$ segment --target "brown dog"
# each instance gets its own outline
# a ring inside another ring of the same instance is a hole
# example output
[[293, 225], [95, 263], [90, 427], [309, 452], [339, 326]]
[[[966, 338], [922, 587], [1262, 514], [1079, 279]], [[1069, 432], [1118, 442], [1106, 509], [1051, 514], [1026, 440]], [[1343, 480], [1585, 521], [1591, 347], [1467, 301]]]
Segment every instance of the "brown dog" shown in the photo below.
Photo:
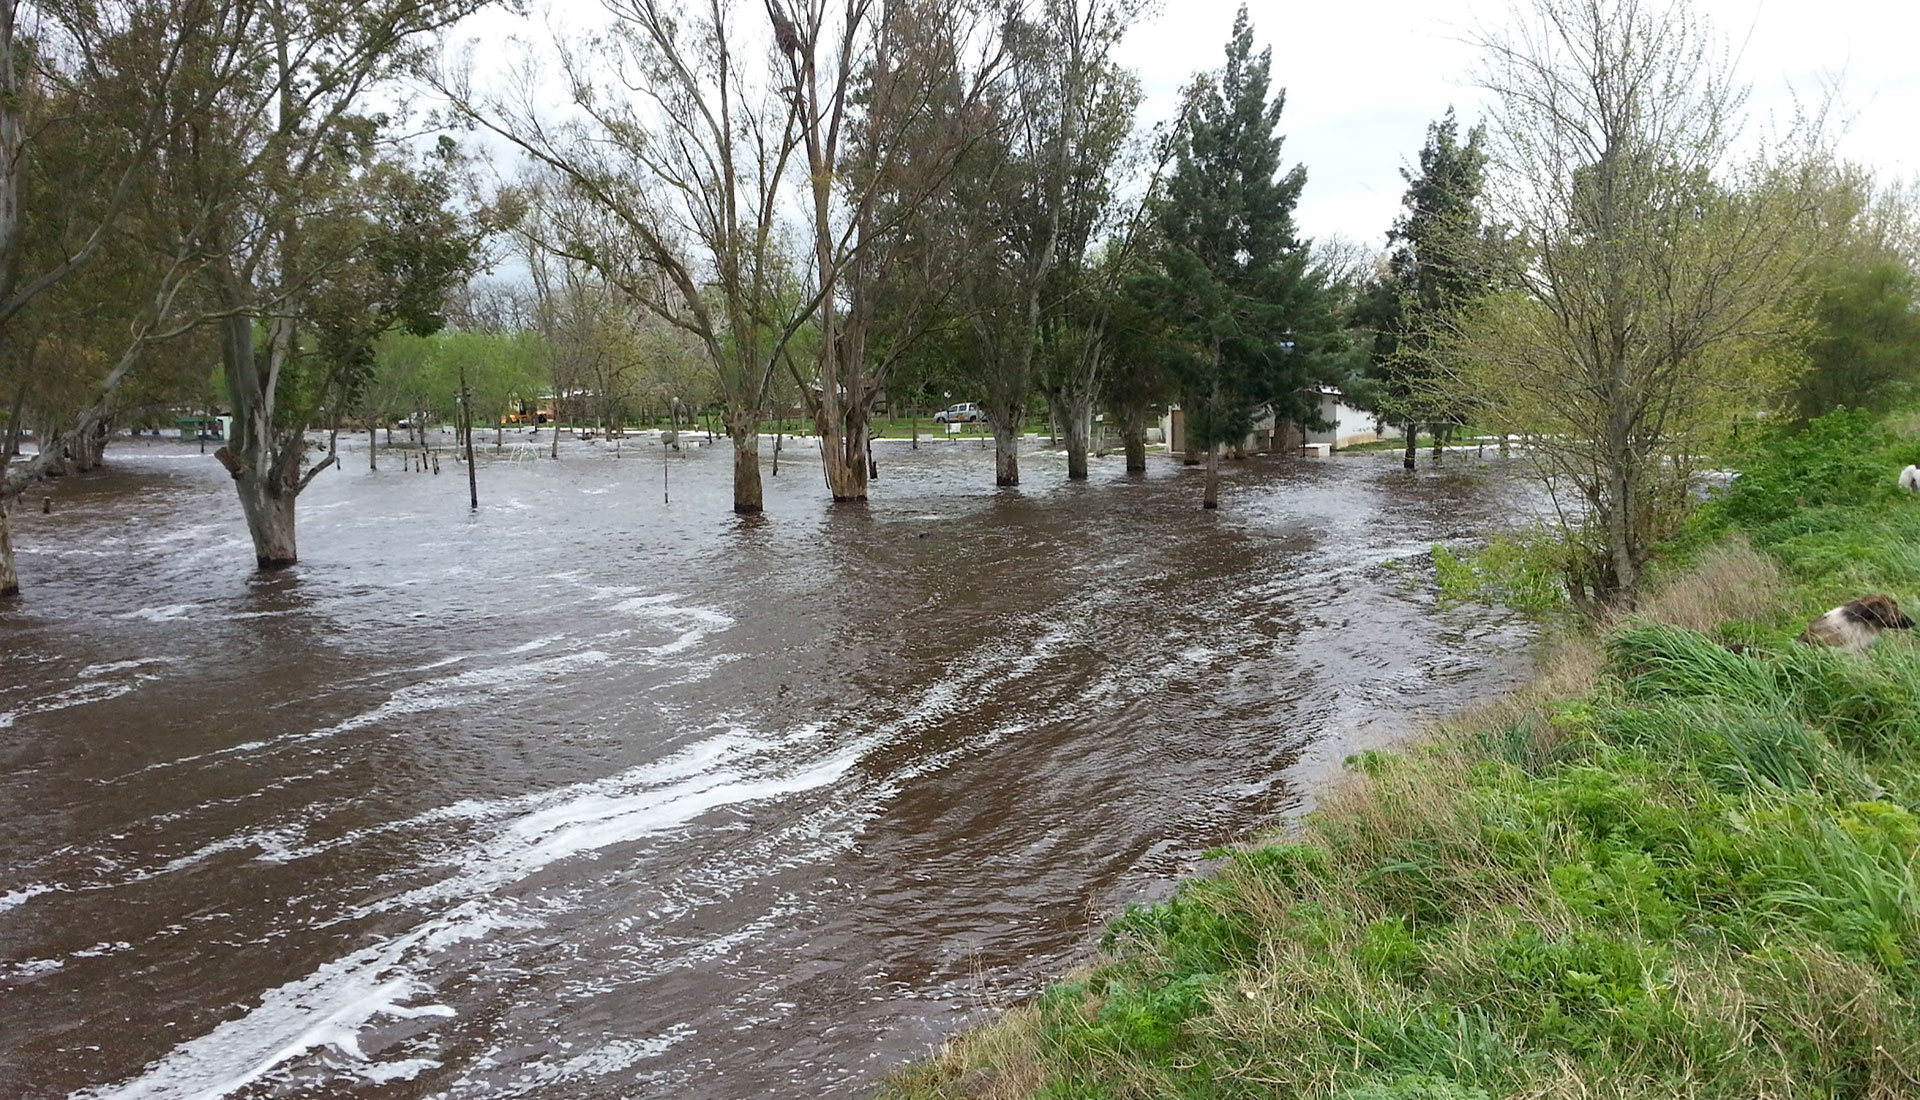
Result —
[[1915, 622], [1902, 612], [1894, 598], [1874, 593], [1833, 609], [1812, 620], [1798, 640], [1803, 643], [1829, 645], [1853, 652], [1862, 652], [1877, 640], [1881, 631], [1889, 629], [1905, 630], [1914, 628]]

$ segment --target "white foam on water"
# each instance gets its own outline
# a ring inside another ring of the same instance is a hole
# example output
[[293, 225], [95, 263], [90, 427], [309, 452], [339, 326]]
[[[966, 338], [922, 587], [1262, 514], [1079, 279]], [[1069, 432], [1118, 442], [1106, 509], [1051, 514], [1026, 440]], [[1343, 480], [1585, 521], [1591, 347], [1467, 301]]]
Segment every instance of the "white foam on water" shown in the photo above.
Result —
[[[402, 1003], [420, 996], [425, 988], [405, 972], [400, 960], [441, 930], [424, 926], [404, 935], [325, 963], [310, 975], [268, 991], [255, 1009], [175, 1048], [132, 1080], [73, 1093], [74, 1099], [100, 1097], [212, 1100], [246, 1087], [295, 1057], [328, 1047], [378, 1073], [359, 1046], [359, 1030], [377, 1017], [410, 1018], [454, 1015], [445, 1005]], [[486, 931], [475, 922], [464, 929], [478, 935]]]
[[682, 597], [676, 593], [663, 593], [625, 599], [611, 607], [613, 611], [631, 613], [662, 620], [679, 628], [679, 635], [671, 641], [644, 648], [640, 651], [660, 658], [679, 653], [699, 645], [709, 634], [732, 626], [735, 621], [731, 616], [710, 608], [678, 605], [672, 602]]
[[37, 883], [0, 894], [0, 913], [19, 907], [34, 897], [55, 891], [56, 887]]
[[16, 710], [0, 712], [0, 729], [6, 729], [15, 725], [19, 720], [73, 707], [105, 701], [125, 695], [135, 690], [141, 682], [155, 678], [151, 675], [138, 677], [130, 681], [113, 681], [89, 680], [58, 692]]
[[512, 648], [506, 651], [511, 654], [518, 654], [535, 651], [568, 637], [564, 634], [556, 634], [532, 640]]
[[28, 979], [64, 969], [65, 961], [53, 959], [30, 959], [11, 964], [0, 970], [0, 975], [17, 980]]
[[198, 608], [197, 604], [176, 604], [160, 607], [142, 608], [121, 614], [118, 618], [144, 620], [150, 622], [164, 622], [175, 621], [193, 615]]
[[76, 1093], [75, 1098], [139, 1098], [212, 1100], [245, 1088], [297, 1058], [328, 1048], [354, 1061], [362, 1074], [401, 1073], [421, 1060], [383, 1063], [366, 1055], [359, 1042], [362, 1031], [378, 1017], [453, 1016], [454, 1008], [438, 1003], [411, 1004], [431, 991], [419, 975], [430, 971], [450, 946], [502, 930], [540, 927], [499, 891], [559, 862], [685, 825], [709, 811], [817, 789], [844, 777], [870, 745], [866, 740], [782, 774], [755, 775], [747, 765], [765, 740], [732, 729], [667, 758], [608, 778], [493, 803], [469, 801], [456, 812], [469, 816], [490, 816], [504, 805], [527, 810], [508, 820], [496, 834], [473, 843], [449, 861], [458, 869], [447, 879], [362, 908], [357, 915], [402, 909], [446, 906], [403, 934], [328, 962], [304, 977], [267, 991], [248, 1013], [177, 1046], [133, 1079]]
[[[479, 1088], [491, 1095], [508, 1097], [547, 1092], [558, 1086], [587, 1079], [600, 1078], [627, 1071], [645, 1061], [659, 1057], [697, 1032], [686, 1025], [676, 1025], [658, 1036], [639, 1039], [609, 1039], [582, 1053], [569, 1055], [557, 1061], [550, 1060], [516, 1066], [512, 1077], [500, 1085], [464, 1076], [454, 1087], [454, 1092], [464, 1092]], [[479, 1064], [497, 1065], [500, 1052], [496, 1050]]]
[[285, 830], [260, 830], [237, 833], [212, 842], [189, 854], [173, 859], [159, 869], [156, 874], [177, 872], [206, 861], [222, 853], [254, 848], [259, 850], [255, 858], [269, 862], [287, 862], [292, 842]]
[[89, 679], [115, 672], [136, 668], [151, 664], [169, 664], [175, 662], [176, 658], [157, 656], [87, 666], [78, 673], [79, 678]]

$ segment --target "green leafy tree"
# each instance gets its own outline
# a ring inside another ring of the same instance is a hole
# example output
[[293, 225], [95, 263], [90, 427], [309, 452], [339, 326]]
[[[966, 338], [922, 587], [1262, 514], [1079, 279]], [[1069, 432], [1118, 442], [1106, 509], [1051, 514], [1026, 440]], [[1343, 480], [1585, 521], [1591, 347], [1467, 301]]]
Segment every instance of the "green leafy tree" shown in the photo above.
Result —
[[1489, 130], [1489, 218], [1512, 229], [1495, 290], [1467, 310], [1445, 361], [1458, 366], [1463, 397], [1540, 441], [1531, 451], [1557, 505], [1570, 597], [1586, 613], [1631, 605], [1653, 550], [1688, 514], [1693, 460], [1714, 450], [1740, 416], [1777, 400], [1797, 364], [1791, 313], [1807, 267], [1806, 229], [1829, 184], [1831, 163], [1814, 134], [1776, 137], [1752, 160], [1733, 156], [1742, 102], [1711, 33], [1683, 3], [1654, 8], [1627, 0], [1537, 0], [1533, 19], [1485, 43], [1488, 87], [1498, 95]]
[[1167, 362], [1177, 380], [1189, 450], [1198, 447], [1208, 454], [1204, 508], [1218, 508], [1219, 448], [1240, 443], [1251, 432], [1257, 411], [1265, 404], [1281, 417], [1305, 423], [1315, 416], [1304, 393], [1325, 366], [1323, 357], [1342, 343], [1328, 274], [1297, 235], [1292, 215], [1307, 177], [1303, 166], [1282, 171], [1280, 121], [1285, 92], [1270, 93], [1271, 49], [1254, 54], [1252, 30], [1244, 6], [1237, 14], [1222, 70], [1198, 78], [1187, 90], [1175, 146], [1174, 167], [1154, 212], [1157, 246], [1140, 290], [1172, 336]]
[[[260, 569], [280, 568], [297, 562], [294, 503], [323, 464], [305, 469], [305, 431], [323, 409], [339, 407], [348, 369], [365, 365], [358, 343], [315, 334], [354, 294], [332, 297], [336, 288], [363, 285], [371, 232], [377, 238], [380, 222], [365, 215], [381, 206], [380, 153], [393, 127], [390, 117], [366, 109], [371, 90], [425, 67], [431, 35], [478, 7], [481, 0], [301, 0], [291, 3], [235, 7], [219, 35], [209, 37], [194, 58], [196, 73], [216, 74], [238, 66], [246, 71], [173, 138], [162, 159], [167, 170], [154, 196], [183, 225], [203, 220], [208, 226], [196, 235], [209, 259], [197, 274], [201, 307], [217, 318], [233, 433], [217, 455], [232, 476]], [[402, 250], [431, 242], [394, 240]]]
[[1800, 420], [1809, 420], [1841, 407], [1879, 412], [1914, 401], [1920, 381], [1920, 248], [1916, 248], [1915, 220], [1920, 217], [1920, 193], [1909, 187], [1879, 185], [1867, 171], [1851, 166], [1841, 166], [1812, 238], [1815, 255], [1804, 297], [1807, 370], [1797, 380], [1791, 397]]
[[1174, 340], [1148, 301], [1135, 291], [1142, 285], [1137, 279], [1124, 280], [1111, 308], [1109, 362], [1100, 377], [1100, 403], [1119, 430], [1125, 454], [1125, 468], [1128, 473], [1146, 472], [1147, 426], [1175, 393], [1174, 379], [1167, 365], [1175, 352]]
[[[1010, 14], [1002, 29], [1008, 60], [990, 103], [1002, 122], [956, 171], [955, 198], [974, 214], [967, 229], [966, 264], [957, 272], [955, 309], [969, 338], [973, 386], [995, 434], [997, 485], [1019, 485], [1018, 438], [1041, 378], [1042, 356], [1054, 361], [1057, 403], [1069, 407], [1083, 435], [1090, 407], [1101, 341], [1080, 291], [1101, 233], [1109, 228], [1114, 210], [1112, 177], [1124, 148], [1139, 95], [1135, 79], [1114, 60], [1113, 52], [1141, 7], [1137, 0], [1048, 0]], [[1084, 475], [1084, 438], [1077, 444]]]
[[1356, 319], [1373, 331], [1369, 373], [1376, 411], [1405, 431], [1404, 468], [1414, 470], [1417, 430], [1424, 423], [1434, 435], [1437, 448], [1446, 432], [1464, 421], [1463, 402], [1442, 387], [1436, 335], [1446, 327], [1460, 305], [1487, 289], [1476, 256], [1483, 230], [1479, 204], [1485, 173], [1484, 130], [1475, 126], [1462, 142], [1453, 110], [1431, 125], [1419, 157], [1419, 172], [1401, 171], [1408, 184], [1401, 212], [1388, 236], [1391, 249], [1384, 271], [1364, 289], [1357, 304]]
[[1882, 411], [1913, 398], [1920, 380], [1920, 276], [1896, 259], [1883, 258], [1861, 265], [1836, 265], [1821, 273], [1811, 305], [1812, 328], [1807, 346], [1809, 367], [1795, 388], [1794, 401], [1801, 418], [1811, 418], [1840, 407]]

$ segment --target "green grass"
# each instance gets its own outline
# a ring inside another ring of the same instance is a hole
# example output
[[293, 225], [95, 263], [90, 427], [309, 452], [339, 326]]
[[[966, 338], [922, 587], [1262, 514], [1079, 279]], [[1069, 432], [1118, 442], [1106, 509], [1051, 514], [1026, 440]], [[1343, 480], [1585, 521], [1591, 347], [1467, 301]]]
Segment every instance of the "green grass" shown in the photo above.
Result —
[[1098, 964], [890, 1080], [880, 1095], [915, 1100], [954, 1097], [1486, 1100], [1502, 1097], [1877, 1100], [1920, 1095], [1920, 647], [1900, 636], [1858, 656], [1792, 642], [1808, 614], [1866, 590], [1920, 593], [1920, 503], [1884, 492], [1905, 441], [1857, 423], [1777, 446], [1701, 518], [1690, 560], [1634, 618], [1604, 629], [1575, 674], [1448, 725], [1418, 748], [1351, 760], [1352, 779], [1276, 844], [1230, 852], [1165, 904], [1130, 910], [1110, 924]]

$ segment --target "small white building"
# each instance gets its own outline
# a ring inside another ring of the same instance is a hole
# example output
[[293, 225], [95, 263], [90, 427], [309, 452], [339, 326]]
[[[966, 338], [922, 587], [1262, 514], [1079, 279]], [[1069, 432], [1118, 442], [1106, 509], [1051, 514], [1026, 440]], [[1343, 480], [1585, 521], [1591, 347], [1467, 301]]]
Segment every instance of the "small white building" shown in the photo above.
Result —
[[[1255, 414], [1252, 430], [1242, 448], [1249, 453], [1276, 453], [1310, 449], [1323, 451], [1401, 437], [1401, 429], [1384, 423], [1373, 414], [1346, 404], [1344, 393], [1336, 388], [1323, 385], [1308, 392], [1317, 398], [1320, 418], [1331, 426], [1324, 430], [1303, 432], [1298, 425], [1277, 422], [1271, 407], [1264, 407]], [[1185, 455], [1184, 413], [1178, 406], [1170, 406], [1161, 419], [1161, 429], [1170, 455]]]
[[1336, 450], [1346, 447], [1388, 439], [1401, 438], [1402, 433], [1399, 428], [1384, 423], [1376, 415], [1346, 404], [1344, 393], [1335, 387], [1321, 386], [1312, 391], [1317, 397], [1320, 417], [1332, 426], [1325, 431], [1306, 431], [1304, 442], [1311, 444], [1325, 444]]

